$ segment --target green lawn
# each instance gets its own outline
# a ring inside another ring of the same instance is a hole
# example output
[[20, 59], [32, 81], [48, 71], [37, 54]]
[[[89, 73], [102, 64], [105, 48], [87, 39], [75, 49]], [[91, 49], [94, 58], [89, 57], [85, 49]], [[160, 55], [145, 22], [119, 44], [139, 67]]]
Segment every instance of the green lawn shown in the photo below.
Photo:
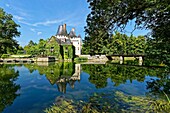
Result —
[[10, 55], [11, 58], [29, 58], [33, 55]]

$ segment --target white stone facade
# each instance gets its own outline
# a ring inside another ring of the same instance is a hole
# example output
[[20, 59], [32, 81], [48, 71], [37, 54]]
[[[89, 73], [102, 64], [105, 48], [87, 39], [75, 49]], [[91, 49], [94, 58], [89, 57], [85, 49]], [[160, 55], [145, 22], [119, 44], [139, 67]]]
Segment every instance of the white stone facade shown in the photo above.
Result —
[[82, 45], [82, 41], [81, 37], [73, 37], [73, 38], [66, 36], [62, 36], [58, 35], [55, 37], [61, 40], [70, 39], [75, 48], [75, 55], [80, 56], [81, 54]]
[[82, 45], [82, 41], [81, 38], [75, 38], [77, 37], [73, 38], [70, 39], [72, 43], [75, 47], [75, 55], [76, 55], [80, 56], [81, 54]]

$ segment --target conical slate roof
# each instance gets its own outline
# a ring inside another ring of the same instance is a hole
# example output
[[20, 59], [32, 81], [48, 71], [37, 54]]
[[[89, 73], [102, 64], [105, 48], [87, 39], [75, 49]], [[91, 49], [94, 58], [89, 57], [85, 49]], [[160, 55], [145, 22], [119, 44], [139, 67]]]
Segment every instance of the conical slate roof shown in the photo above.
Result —
[[63, 26], [61, 24], [58, 28], [57, 35], [61, 35], [62, 34]]
[[76, 37], [75, 30], [73, 27], [69, 34], [70, 37]]
[[66, 28], [66, 24], [62, 25], [61, 24], [58, 28], [57, 34], [55, 35], [62, 35], [67, 36], [68, 35], [67, 32]]

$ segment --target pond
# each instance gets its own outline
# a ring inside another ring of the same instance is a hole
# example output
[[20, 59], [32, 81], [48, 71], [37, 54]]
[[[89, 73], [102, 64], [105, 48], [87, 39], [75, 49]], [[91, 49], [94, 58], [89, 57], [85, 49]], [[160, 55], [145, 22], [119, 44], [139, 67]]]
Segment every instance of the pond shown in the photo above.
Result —
[[[45, 63], [23, 64], [0, 64], [0, 112], [7, 113], [37, 113], [50, 112], [60, 106], [61, 110], [72, 110], [84, 112], [88, 110], [92, 110], [98, 112], [113, 112], [120, 111], [124, 112], [128, 111], [137, 112], [142, 112], [155, 109], [165, 111], [170, 110], [168, 106], [166, 109], [162, 108], [153, 108], [154, 101], [161, 100], [161, 104], [164, 106], [168, 105], [170, 82], [170, 76], [166, 68], [145, 67], [141, 66], [122, 65], [109, 63], [103, 64], [78, 64], [70, 62], [60, 62], [58, 63]], [[74, 106], [62, 108], [63, 101], [67, 105]]]

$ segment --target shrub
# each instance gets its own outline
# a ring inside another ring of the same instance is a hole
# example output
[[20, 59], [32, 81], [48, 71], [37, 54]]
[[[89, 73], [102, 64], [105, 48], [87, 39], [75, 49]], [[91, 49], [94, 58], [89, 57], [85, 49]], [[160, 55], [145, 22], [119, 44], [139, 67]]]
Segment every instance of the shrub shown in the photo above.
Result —
[[8, 54], [4, 54], [0, 57], [3, 58], [9, 58], [10, 55]]

